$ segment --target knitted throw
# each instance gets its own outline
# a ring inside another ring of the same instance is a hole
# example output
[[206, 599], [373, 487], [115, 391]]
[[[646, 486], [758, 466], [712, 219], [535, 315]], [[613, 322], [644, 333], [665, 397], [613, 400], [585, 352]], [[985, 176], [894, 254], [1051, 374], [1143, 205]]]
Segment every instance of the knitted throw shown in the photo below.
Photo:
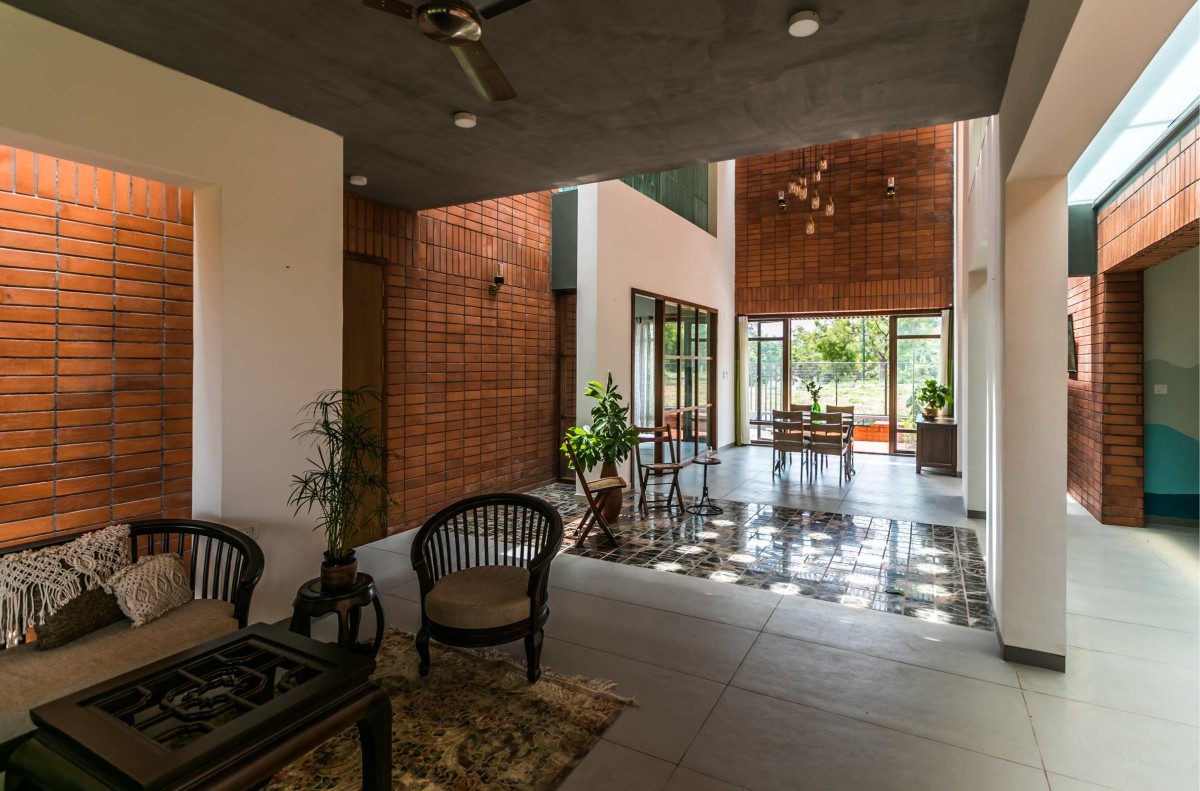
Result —
[[130, 564], [129, 525], [118, 525], [85, 534], [67, 543], [0, 556], [0, 623], [6, 648], [18, 644], [29, 628], [40, 624], [84, 591], [99, 587], [118, 570]]

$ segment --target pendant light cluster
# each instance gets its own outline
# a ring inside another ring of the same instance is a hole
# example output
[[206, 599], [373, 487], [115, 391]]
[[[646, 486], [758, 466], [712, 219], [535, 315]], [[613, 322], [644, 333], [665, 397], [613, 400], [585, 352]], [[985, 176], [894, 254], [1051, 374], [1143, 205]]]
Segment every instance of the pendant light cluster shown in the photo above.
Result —
[[[806, 235], [815, 235], [817, 226], [814, 213], [820, 213], [823, 209], [825, 216], [832, 217], [835, 213], [835, 205], [825, 177], [829, 170], [829, 157], [826, 150], [818, 148], [815, 152], [810, 168], [809, 157], [810, 149], [804, 149], [801, 158], [800, 174], [789, 179], [784, 189], [778, 192], [777, 204], [780, 211], [787, 211], [789, 207], [788, 196], [800, 201], [809, 208], [809, 216], [805, 226]], [[826, 194], [823, 200], [820, 191], [825, 178]]]

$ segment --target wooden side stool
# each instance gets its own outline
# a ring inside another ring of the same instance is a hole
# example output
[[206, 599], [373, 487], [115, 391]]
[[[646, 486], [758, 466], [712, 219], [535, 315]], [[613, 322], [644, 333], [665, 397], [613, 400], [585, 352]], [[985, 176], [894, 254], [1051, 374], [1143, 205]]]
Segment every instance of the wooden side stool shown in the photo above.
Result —
[[[333, 592], [323, 589], [319, 578], [309, 580], [300, 587], [293, 603], [293, 613], [289, 627], [290, 631], [307, 637], [311, 636], [311, 619], [335, 612], [338, 620], [337, 646], [374, 658], [382, 643], [384, 628], [384, 616], [382, 606], [372, 576], [360, 572], [353, 586], [341, 591]], [[373, 642], [358, 640], [362, 608], [369, 605], [373, 607], [376, 621], [376, 631]]]

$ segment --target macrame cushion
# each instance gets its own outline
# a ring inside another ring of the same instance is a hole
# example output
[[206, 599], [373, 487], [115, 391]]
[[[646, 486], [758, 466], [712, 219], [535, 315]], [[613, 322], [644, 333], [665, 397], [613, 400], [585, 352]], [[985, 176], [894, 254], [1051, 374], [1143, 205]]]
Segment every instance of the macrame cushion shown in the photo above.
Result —
[[43, 623], [82, 593], [98, 588], [115, 573], [130, 564], [129, 525], [117, 525], [85, 534], [69, 542], [0, 556], [0, 628], [6, 646], [10, 648], [20, 642], [30, 628]]
[[125, 618], [115, 596], [99, 588], [83, 592], [43, 622], [35, 627], [36, 637], [34, 648], [40, 651], [59, 647]]
[[139, 627], [192, 600], [193, 590], [180, 556], [172, 553], [144, 556], [134, 564], [113, 575], [104, 586], [105, 590], [115, 595], [122, 612], [131, 619], [133, 627]]

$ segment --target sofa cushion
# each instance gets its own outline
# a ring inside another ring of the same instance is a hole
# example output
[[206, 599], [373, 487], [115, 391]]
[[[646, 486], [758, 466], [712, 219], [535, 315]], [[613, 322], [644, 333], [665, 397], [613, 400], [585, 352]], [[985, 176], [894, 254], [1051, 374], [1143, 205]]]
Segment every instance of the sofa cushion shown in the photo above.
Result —
[[24, 644], [0, 652], [0, 726], [0, 742], [9, 740], [33, 729], [29, 709], [104, 680], [117, 676], [238, 629], [232, 606], [222, 600], [196, 599], [139, 628], [133, 629], [128, 622], [115, 623], [51, 651], [35, 651], [33, 644]]
[[455, 572], [439, 579], [425, 598], [425, 611], [430, 620], [440, 625], [460, 629], [484, 629], [508, 625], [529, 619], [531, 603], [528, 596], [529, 572], [522, 567], [497, 565], [470, 568]]
[[35, 627], [36, 639], [33, 645], [35, 650], [42, 651], [57, 648], [90, 633], [125, 619], [116, 597], [100, 588], [82, 592], [41, 624]]
[[171, 553], [143, 556], [135, 563], [115, 573], [104, 585], [105, 590], [114, 594], [123, 613], [130, 618], [134, 627], [141, 627], [194, 598], [190, 581], [179, 556]]

